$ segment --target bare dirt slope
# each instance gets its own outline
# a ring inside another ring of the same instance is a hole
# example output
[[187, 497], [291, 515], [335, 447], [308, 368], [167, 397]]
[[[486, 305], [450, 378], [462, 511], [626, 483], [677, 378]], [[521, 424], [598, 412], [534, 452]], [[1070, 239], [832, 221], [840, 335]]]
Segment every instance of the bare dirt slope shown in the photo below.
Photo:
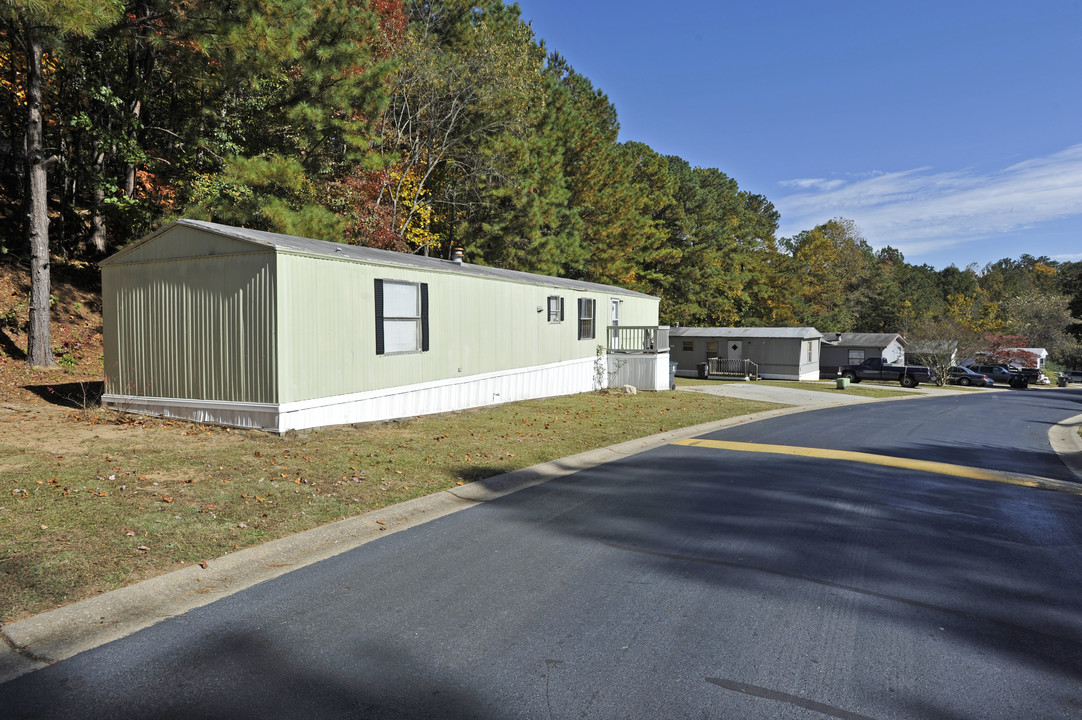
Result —
[[86, 408], [95, 407], [102, 390], [103, 373], [100, 274], [96, 265], [85, 263], [67, 263], [54, 259], [52, 266], [51, 340], [58, 367], [51, 369], [30, 368], [26, 363], [29, 286], [28, 268], [16, 262], [0, 262], [0, 441], [26, 446], [42, 446], [52, 452], [110, 430], [80, 422], [70, 422]]

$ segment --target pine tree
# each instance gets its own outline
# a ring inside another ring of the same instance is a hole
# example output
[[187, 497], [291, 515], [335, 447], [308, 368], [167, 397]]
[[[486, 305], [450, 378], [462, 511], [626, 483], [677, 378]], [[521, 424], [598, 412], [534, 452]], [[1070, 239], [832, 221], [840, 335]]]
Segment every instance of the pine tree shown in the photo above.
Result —
[[50, 268], [47, 169], [54, 159], [47, 156], [43, 141], [42, 68], [43, 57], [48, 50], [57, 48], [70, 37], [89, 34], [110, 22], [119, 13], [120, 5], [112, 0], [9, 0], [0, 6], [0, 21], [8, 36], [16, 41], [25, 55], [26, 118], [25, 141], [28, 184], [27, 197], [27, 236], [31, 254], [31, 283], [27, 359], [29, 366], [50, 367], [56, 364], [52, 354], [50, 324]]

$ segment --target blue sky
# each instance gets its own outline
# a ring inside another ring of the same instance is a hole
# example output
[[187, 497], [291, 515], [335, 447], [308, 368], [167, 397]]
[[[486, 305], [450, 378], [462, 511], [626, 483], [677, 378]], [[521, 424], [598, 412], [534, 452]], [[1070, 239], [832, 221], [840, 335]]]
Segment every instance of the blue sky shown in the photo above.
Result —
[[659, 3], [636, 0], [521, 0], [518, 4], [537, 36], [610, 97], [622, 123], [620, 139], [642, 141], [661, 154], [680, 156], [695, 166], [717, 168], [734, 178], [742, 189], [767, 196], [782, 214], [778, 237], [789, 236], [839, 215], [855, 221], [873, 247], [898, 247], [910, 263], [964, 267], [1028, 253], [1060, 260], [1082, 260], [1082, 2], [1062, 0], [1032, 2], [989, 0], [905, 1], [775, 0]]

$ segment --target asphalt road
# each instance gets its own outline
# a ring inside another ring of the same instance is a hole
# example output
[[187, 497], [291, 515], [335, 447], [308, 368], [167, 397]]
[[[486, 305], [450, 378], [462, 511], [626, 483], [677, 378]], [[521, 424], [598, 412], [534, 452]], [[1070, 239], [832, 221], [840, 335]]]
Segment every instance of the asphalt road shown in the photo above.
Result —
[[[406, 530], [0, 685], [0, 718], [724, 718], [958, 719], [1082, 717], [1082, 496], [845, 460], [670, 445], [551, 482]], [[988, 393], [831, 408], [730, 428], [705, 439], [860, 451], [1073, 480], [1047, 444], [1048, 426], [1082, 411], [1082, 394], [1052, 391]]]

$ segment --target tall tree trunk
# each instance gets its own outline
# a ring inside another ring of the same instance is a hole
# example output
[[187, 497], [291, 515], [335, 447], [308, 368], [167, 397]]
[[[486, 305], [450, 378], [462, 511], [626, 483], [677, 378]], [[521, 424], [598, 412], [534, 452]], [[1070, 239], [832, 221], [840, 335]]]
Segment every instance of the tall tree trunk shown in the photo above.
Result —
[[[130, 124], [131, 147], [137, 146], [144, 107], [143, 100], [150, 77], [154, 67], [156, 55], [140, 38], [137, 32], [129, 57], [129, 75], [128, 84], [129, 110], [132, 120]], [[126, 168], [125, 187], [125, 195], [129, 198], [134, 198], [138, 168], [135, 163], [129, 163]], [[150, 3], [140, 3], [137, 12], [139, 18], [145, 22], [151, 15]]]
[[[135, 190], [137, 171], [137, 166], [133, 163], [129, 163], [126, 168], [125, 183], [124, 191], [127, 198], [133, 198]], [[136, 102], [131, 112], [136, 122], [140, 121], [142, 103]], [[136, 129], [132, 131], [133, 136], [137, 133]]]
[[97, 251], [103, 254], [106, 250], [106, 233], [105, 220], [103, 214], [104, 201], [105, 197], [104, 192], [105, 153], [101, 149], [101, 142], [96, 140], [93, 144], [93, 168], [94, 178], [92, 196], [91, 223], [91, 233], [90, 242]]
[[42, 42], [34, 30], [28, 31], [27, 84], [28, 122], [26, 133], [29, 190], [28, 195], [28, 236], [31, 253], [31, 289], [28, 338], [27, 364], [37, 367], [51, 367], [56, 365], [51, 352], [50, 315], [50, 279], [46, 163], [43, 150], [42, 95]]

